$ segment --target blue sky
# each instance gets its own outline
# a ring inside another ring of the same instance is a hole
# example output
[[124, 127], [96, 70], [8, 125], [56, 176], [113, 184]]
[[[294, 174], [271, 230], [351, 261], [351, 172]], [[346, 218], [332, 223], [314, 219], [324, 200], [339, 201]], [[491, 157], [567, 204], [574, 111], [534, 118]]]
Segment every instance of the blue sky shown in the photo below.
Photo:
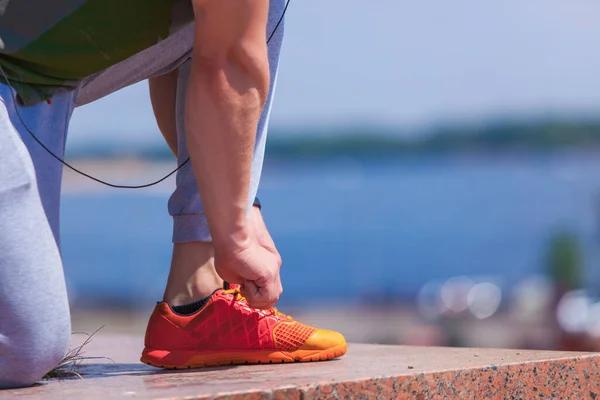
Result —
[[[500, 116], [593, 115], [600, 110], [600, 2], [589, 0], [560, 1], [550, 0], [506, 0], [499, 2], [484, 2], [476, 0], [457, 0], [444, 2], [381, 0], [370, 2], [355, 0], [292, 0], [287, 17], [286, 34], [272, 123], [283, 127], [309, 124], [317, 126], [373, 123], [409, 128], [418, 128], [441, 122], [477, 121]], [[159, 140], [151, 111], [146, 84], [141, 83], [76, 111], [71, 128], [72, 141], [76, 143], [93, 139], [138, 141]]]

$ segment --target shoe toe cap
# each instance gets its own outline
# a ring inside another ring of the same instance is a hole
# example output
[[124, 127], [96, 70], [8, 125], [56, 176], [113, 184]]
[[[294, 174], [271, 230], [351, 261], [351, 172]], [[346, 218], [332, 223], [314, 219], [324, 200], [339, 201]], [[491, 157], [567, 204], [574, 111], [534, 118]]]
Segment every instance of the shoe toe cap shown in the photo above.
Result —
[[345, 345], [346, 343], [344, 336], [337, 332], [328, 330], [317, 330], [307, 339], [300, 349], [303, 350], [322, 350], [329, 349], [340, 346]]

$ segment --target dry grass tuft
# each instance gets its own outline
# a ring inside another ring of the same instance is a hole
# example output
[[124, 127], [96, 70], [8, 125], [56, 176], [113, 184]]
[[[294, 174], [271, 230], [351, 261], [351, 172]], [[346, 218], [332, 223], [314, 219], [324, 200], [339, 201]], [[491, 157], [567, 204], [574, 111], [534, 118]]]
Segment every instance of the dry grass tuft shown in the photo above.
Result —
[[78, 347], [69, 350], [63, 360], [55, 368], [50, 371], [42, 378], [43, 380], [54, 379], [64, 379], [77, 377], [83, 379], [82, 375], [77, 370], [80, 366], [81, 362], [85, 360], [98, 359], [107, 359], [113, 361], [107, 357], [95, 357], [85, 356], [84, 348], [91, 342], [95, 334], [105, 327], [103, 325], [91, 334], [83, 333], [72, 333], [75, 334], [83, 334], [87, 336], [86, 340]]

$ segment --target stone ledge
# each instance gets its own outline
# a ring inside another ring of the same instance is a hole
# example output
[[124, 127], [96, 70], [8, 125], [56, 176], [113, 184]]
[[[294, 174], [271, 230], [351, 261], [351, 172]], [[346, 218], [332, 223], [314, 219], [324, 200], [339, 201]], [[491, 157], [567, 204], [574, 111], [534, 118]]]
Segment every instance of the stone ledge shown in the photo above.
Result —
[[79, 369], [84, 379], [52, 380], [41, 386], [18, 390], [0, 391], [0, 398], [21, 399], [33, 398], [56, 399], [94, 399], [117, 398], [166, 399], [305, 399], [372, 398], [376, 399], [397, 398], [431, 399], [436, 398], [548, 398], [595, 399], [600, 393], [600, 354], [543, 351], [387, 346], [359, 344], [351, 345], [345, 357], [336, 361], [304, 364], [238, 366], [182, 371], [161, 371], [138, 362], [143, 340], [138, 337], [99, 334], [87, 348], [86, 355], [109, 357], [115, 362], [103, 360], [90, 360]]

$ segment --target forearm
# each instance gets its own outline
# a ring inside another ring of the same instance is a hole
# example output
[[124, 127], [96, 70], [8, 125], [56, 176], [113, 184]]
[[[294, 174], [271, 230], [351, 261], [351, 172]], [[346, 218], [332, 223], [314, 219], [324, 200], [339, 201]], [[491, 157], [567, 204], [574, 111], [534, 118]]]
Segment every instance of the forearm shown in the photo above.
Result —
[[206, 42], [202, 28], [198, 28], [186, 98], [185, 116], [187, 144], [202, 200], [215, 246], [224, 248], [246, 240], [246, 221], [252, 158], [257, 125], [269, 87], [269, 74], [264, 32], [261, 45], [244, 46], [244, 42], [235, 42], [228, 46], [217, 46]]

